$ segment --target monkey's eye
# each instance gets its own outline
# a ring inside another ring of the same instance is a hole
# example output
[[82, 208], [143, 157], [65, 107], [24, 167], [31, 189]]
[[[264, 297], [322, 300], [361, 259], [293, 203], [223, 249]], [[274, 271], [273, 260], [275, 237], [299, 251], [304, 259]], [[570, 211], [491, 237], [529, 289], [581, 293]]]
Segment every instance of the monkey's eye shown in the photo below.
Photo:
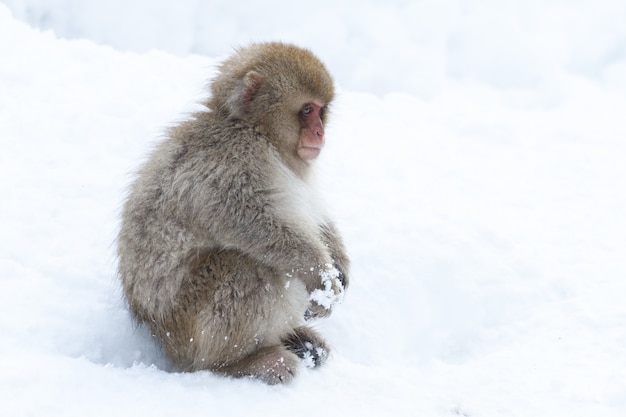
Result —
[[304, 116], [309, 116], [313, 111], [313, 107], [311, 104], [307, 104], [302, 108], [301, 113]]

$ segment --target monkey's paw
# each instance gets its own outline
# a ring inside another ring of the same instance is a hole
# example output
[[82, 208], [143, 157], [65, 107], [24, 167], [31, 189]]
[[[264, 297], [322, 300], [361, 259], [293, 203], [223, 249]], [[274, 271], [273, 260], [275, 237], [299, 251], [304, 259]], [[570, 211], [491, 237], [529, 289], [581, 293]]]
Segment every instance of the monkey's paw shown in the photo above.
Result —
[[305, 320], [317, 317], [326, 317], [330, 315], [333, 306], [343, 300], [344, 294], [344, 280], [339, 270], [328, 263], [324, 269], [320, 270], [321, 287], [312, 291], [309, 298], [311, 302], [305, 314]]

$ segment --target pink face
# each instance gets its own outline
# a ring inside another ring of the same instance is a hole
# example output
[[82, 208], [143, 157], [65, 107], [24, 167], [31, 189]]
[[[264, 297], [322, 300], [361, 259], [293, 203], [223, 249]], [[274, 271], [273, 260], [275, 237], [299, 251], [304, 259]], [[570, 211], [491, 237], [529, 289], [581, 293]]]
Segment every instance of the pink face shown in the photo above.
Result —
[[299, 114], [302, 126], [298, 151], [299, 157], [306, 161], [313, 160], [318, 157], [324, 144], [324, 129], [322, 119], [322, 115], [325, 105], [319, 101], [313, 101], [304, 105]]

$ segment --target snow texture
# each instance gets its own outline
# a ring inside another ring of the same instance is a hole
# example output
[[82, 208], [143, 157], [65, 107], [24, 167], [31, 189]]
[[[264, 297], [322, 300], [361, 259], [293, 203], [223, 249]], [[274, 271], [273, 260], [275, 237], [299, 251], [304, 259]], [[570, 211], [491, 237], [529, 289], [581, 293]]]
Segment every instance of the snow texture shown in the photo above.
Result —
[[[164, 1], [0, 0], [0, 416], [292, 416], [517, 416], [524, 417], [585, 416], [620, 417], [626, 415], [626, 42], [626, 2], [619, 0], [574, 1], [468, 0], [385, 1], [361, 0], [302, 2]], [[314, 322], [333, 347], [328, 361], [318, 369], [303, 368], [293, 384], [273, 388], [248, 379], [234, 380], [203, 372], [175, 373], [148, 332], [131, 321], [120, 294], [114, 251], [120, 208], [133, 173], [168, 127], [197, 109], [216, 64], [237, 45], [259, 40], [285, 40], [310, 48], [325, 61], [337, 80], [338, 95], [327, 130], [327, 145], [318, 163], [318, 185], [353, 258], [350, 287], [330, 318]]]

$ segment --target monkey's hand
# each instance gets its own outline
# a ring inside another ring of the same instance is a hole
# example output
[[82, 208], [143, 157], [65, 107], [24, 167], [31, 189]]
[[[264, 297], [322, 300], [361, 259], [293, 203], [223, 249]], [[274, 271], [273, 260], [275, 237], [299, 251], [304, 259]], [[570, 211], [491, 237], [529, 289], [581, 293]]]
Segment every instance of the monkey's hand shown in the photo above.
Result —
[[341, 272], [331, 264], [326, 264], [324, 268], [319, 270], [320, 282], [321, 286], [312, 291], [309, 298], [310, 304], [305, 314], [305, 320], [309, 320], [315, 318], [326, 317], [330, 315], [332, 311], [332, 307], [343, 300], [344, 294], [344, 288], [345, 278]]

